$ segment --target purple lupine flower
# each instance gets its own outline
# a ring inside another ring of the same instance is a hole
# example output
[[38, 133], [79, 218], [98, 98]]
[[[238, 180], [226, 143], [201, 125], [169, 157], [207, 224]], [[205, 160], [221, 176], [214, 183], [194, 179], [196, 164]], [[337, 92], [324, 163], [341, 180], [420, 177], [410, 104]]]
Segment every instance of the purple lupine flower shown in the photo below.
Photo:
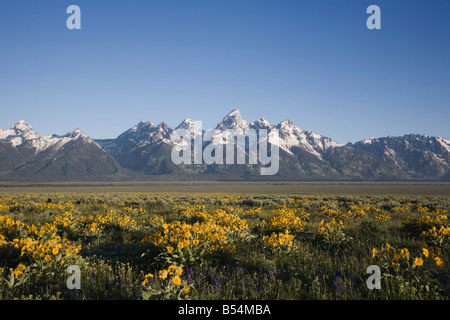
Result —
[[340, 275], [340, 271], [339, 273], [336, 277], [333, 282], [333, 286], [336, 288], [336, 292], [339, 296], [345, 288], [346, 287], [344, 283], [340, 283], [339, 279], [340, 280], [341, 279]]
[[216, 293], [219, 289], [220, 289], [221, 285], [218, 279], [216, 277], [213, 281], [213, 286]]

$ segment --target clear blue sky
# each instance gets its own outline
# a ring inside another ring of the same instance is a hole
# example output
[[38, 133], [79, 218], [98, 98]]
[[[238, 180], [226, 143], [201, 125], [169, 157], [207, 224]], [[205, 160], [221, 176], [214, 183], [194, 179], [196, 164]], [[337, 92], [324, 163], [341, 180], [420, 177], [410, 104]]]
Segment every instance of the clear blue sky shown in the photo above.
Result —
[[[341, 143], [352, 142], [366, 138], [417, 133], [450, 138], [450, 1], [356, 0], [157, 0], [102, 1], [96, 0], [0, 0], [0, 128], [8, 128], [18, 120], [24, 119], [38, 132], [44, 135], [54, 133], [61, 134], [79, 127], [93, 138], [113, 138], [142, 120], [158, 123], [164, 121], [174, 127], [187, 117], [203, 121], [205, 129], [215, 126], [231, 109], [239, 108], [244, 119], [252, 122], [262, 116], [276, 124], [289, 117], [302, 128], [325, 135]], [[366, 25], [366, 9], [371, 3], [381, 7], [381, 30], [367, 30]], [[67, 30], [66, 25], [66, 8], [73, 3], [81, 8], [81, 30]]]

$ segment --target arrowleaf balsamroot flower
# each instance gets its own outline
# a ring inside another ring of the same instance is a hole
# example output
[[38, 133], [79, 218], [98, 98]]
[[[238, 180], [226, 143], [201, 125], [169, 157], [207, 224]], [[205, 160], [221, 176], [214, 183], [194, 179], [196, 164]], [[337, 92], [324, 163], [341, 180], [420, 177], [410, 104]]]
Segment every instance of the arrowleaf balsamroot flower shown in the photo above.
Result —
[[422, 266], [424, 261], [423, 260], [421, 257], [417, 257], [414, 259], [414, 263], [418, 266]]

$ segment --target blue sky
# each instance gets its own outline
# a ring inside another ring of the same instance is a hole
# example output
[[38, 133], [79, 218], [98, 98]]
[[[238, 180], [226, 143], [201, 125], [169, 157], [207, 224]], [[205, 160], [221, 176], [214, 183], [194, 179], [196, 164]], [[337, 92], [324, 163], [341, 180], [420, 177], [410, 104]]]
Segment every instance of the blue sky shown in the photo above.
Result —
[[[18, 120], [25, 120], [38, 132], [44, 135], [54, 133], [61, 134], [79, 127], [93, 138], [113, 138], [142, 120], [158, 123], [164, 121], [174, 127], [187, 117], [203, 121], [203, 128], [213, 127], [232, 109], [239, 108], [244, 119], [252, 122], [262, 116], [275, 124], [288, 118], [303, 129], [312, 130], [342, 143], [352, 142], [366, 138], [417, 133], [450, 138], [450, 23], [450, 0], [415, 1], [353, 0], [164, 0], [128, 1], [70, 0], [1, 0], [0, 8], [0, 128], [8, 128]], [[73, 3], [81, 8], [81, 30], [67, 30], [66, 25], [66, 8]], [[381, 7], [381, 30], [366, 29], [367, 6], [375, 4]]]

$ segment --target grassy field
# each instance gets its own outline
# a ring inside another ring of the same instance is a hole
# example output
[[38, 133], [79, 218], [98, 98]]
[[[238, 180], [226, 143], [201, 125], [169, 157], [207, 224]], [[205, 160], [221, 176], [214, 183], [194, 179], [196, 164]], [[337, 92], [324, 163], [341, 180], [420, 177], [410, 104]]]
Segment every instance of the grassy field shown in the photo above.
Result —
[[79, 192], [85, 193], [136, 192], [161, 193], [224, 193], [247, 194], [289, 194], [312, 195], [316, 194], [365, 195], [450, 195], [450, 182], [303, 182], [299, 183], [289, 182], [272, 183], [268, 182], [242, 182], [238, 183], [228, 182], [173, 182], [111, 183], [67, 183], [0, 183], [0, 192], [70, 192], [74, 193]]
[[[449, 233], [448, 212], [450, 200], [447, 184], [367, 184], [363, 183], [247, 184], [167, 184], [158, 185], [35, 185], [3, 186], [0, 190], [0, 299], [324, 299], [450, 299]], [[380, 289], [369, 289], [366, 282], [370, 275], [366, 270], [369, 265], [377, 265], [381, 271]], [[67, 267], [77, 265], [81, 273], [81, 289], [69, 289]]]

